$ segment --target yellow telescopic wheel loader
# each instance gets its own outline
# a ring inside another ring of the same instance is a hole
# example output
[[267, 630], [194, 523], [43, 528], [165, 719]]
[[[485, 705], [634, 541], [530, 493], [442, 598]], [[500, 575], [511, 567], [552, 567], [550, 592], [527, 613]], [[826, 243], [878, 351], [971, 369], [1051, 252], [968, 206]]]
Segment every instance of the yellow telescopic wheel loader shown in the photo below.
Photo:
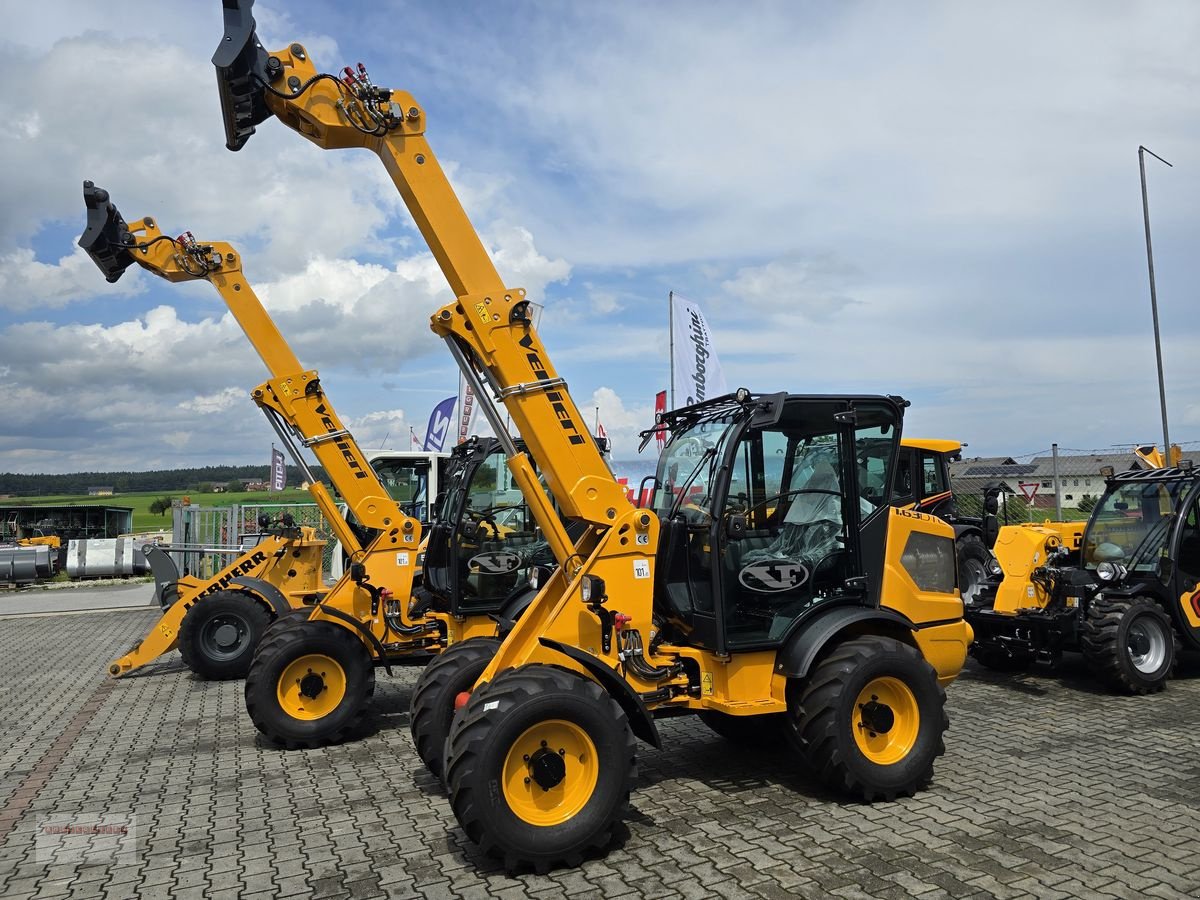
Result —
[[[966, 608], [976, 635], [970, 654], [984, 666], [1001, 671], [1022, 671], [1036, 662], [1056, 663], [1065, 651], [1079, 651], [1099, 682], [1119, 693], [1142, 695], [1163, 690], [1172, 673], [1179, 648], [1200, 651], [1200, 474], [1184, 460], [1178, 465], [1110, 474], [1088, 521], [1002, 527], [994, 549], [1004, 575]], [[1151, 464], [1163, 463], [1159, 453]]]
[[[432, 654], [476, 640], [495, 648], [498, 623], [517, 616], [528, 598], [514, 573], [537, 557], [537, 535], [522, 502], [512, 504], [513, 490], [505, 509], [470, 508], [471, 499], [483, 500], [452, 479], [442, 508], [465, 525], [447, 534], [434, 530], [434, 563], [427, 585], [413, 583], [420, 571], [421, 524], [390, 495], [325, 396], [317, 372], [303, 369], [243, 276], [239, 255], [227, 244], [168, 237], [150, 217], [127, 224], [104, 190], [85, 182], [89, 221], [81, 244], [111, 282], [135, 263], [170, 281], [206, 280], [217, 289], [273, 376], [251, 394], [309, 484], [311, 494], [350, 561], [342, 578], [321, 593], [290, 595], [303, 603], [284, 617], [282, 603], [274, 608], [280, 619], [261, 638], [246, 673], [246, 706], [257, 727], [270, 739], [287, 747], [308, 747], [340, 741], [354, 731], [374, 691], [374, 667], [427, 662]], [[259, 577], [252, 589], [267, 592], [275, 570], [251, 551], [210, 583], [249, 594], [249, 580]], [[221, 596], [204, 596], [186, 616], [184, 605], [195, 595], [183, 589], [164, 617], [167, 627], [151, 633], [158, 646], [143, 645], [143, 655], [165, 651], [171, 628]], [[455, 469], [457, 481], [470, 481], [479, 467], [493, 464], [499, 445], [474, 443], [455, 452], [470, 459]], [[310, 448], [343, 498], [357, 525], [353, 525], [309, 467], [297, 444]], [[477, 566], [469, 586], [445, 573], [460, 566]], [[301, 578], [300, 570], [289, 566], [287, 578]], [[218, 641], [228, 621], [214, 626]]]
[[[773, 729], [834, 788], [869, 801], [911, 794], [929, 782], [947, 724], [943, 689], [962, 668], [972, 631], [962, 618], [952, 528], [933, 516], [891, 505], [905, 402], [888, 396], [753, 395], [745, 390], [675, 412], [663, 419], [672, 436], [659, 464], [654, 510], [638, 509], [616, 482], [537, 333], [524, 290], [504, 285], [424, 137], [426, 114], [409, 94], [377, 86], [362, 68], [338, 76], [319, 72], [302, 44], [268, 52], [257, 39], [250, 0], [225, 0], [225, 36], [215, 55], [228, 148], [236, 150], [272, 115], [323, 149], [365, 147], [381, 157], [456, 297], [430, 321], [451, 352], [508, 454], [509, 466], [558, 564], [554, 570], [535, 570], [538, 596], [508, 633], [455, 714], [444, 757], [451, 806], [466, 834], [511, 869], [573, 865], [608, 842], [632, 789], [636, 768], [635, 737], [658, 747], [657, 717], [695, 711], [734, 734]], [[886, 445], [881, 491], [867, 497], [857, 449]], [[509, 440], [499, 402], [528, 446], [526, 455]], [[533, 459], [574, 538], [538, 483]]]

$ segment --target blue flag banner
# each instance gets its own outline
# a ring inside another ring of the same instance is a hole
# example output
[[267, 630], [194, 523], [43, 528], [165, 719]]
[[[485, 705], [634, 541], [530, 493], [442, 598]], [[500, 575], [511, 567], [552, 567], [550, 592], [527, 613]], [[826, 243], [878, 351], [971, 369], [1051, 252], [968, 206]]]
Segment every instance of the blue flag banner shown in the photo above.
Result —
[[451, 396], [440, 402], [432, 411], [427, 428], [424, 446], [424, 451], [441, 452], [445, 444], [447, 435], [453, 419], [454, 409], [457, 400], [457, 396]]

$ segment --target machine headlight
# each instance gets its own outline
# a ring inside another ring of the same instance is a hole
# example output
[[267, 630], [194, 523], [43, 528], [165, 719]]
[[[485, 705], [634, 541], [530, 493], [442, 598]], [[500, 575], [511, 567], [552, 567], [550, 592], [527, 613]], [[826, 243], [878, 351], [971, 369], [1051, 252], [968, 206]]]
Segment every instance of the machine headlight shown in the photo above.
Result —
[[1123, 565], [1110, 562], [1101, 562], [1097, 565], [1096, 574], [1101, 581], [1108, 582], [1115, 582], [1121, 580], [1125, 575], [1127, 571]]
[[549, 580], [552, 574], [552, 568], [545, 566], [534, 566], [529, 569], [528, 576], [528, 581], [531, 587], [535, 590], [540, 590]]
[[603, 603], [606, 598], [605, 593], [605, 584], [602, 578], [591, 575], [586, 575], [582, 577], [581, 586], [581, 598], [585, 604], [598, 603]]

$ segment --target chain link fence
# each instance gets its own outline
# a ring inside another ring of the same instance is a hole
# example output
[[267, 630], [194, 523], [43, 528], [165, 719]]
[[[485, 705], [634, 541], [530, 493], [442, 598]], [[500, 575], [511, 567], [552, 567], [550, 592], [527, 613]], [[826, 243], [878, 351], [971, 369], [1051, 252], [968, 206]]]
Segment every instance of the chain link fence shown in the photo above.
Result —
[[[968, 516], [981, 516], [985, 492], [990, 488], [998, 489], [998, 517], [1001, 525], [1059, 519], [1066, 521], [1086, 519], [1104, 491], [1107, 473], [1150, 468], [1151, 464], [1129, 444], [1094, 450], [1054, 448], [1011, 456], [971, 457], [966, 449], [961, 460], [950, 465], [951, 484], [960, 514]], [[1200, 441], [1180, 444], [1181, 458], [1200, 468]]]
[[326, 543], [323, 553], [323, 572], [330, 573], [337, 546], [332, 530], [315, 503], [268, 504], [256, 503], [214, 507], [176, 505], [172, 510], [172, 539], [170, 547], [164, 548], [170, 553], [180, 570], [201, 578], [210, 578], [244, 551], [258, 542], [261, 531], [258, 518], [265, 515], [274, 524], [285, 514], [291, 514], [297, 526], [311, 526]]

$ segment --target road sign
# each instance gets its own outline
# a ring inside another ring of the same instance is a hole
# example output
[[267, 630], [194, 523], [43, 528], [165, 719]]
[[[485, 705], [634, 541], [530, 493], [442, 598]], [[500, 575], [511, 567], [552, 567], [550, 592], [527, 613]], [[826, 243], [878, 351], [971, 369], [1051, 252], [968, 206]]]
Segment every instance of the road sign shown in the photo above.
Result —
[[1020, 482], [1019, 487], [1026, 500], [1032, 502], [1037, 494], [1040, 482]]

